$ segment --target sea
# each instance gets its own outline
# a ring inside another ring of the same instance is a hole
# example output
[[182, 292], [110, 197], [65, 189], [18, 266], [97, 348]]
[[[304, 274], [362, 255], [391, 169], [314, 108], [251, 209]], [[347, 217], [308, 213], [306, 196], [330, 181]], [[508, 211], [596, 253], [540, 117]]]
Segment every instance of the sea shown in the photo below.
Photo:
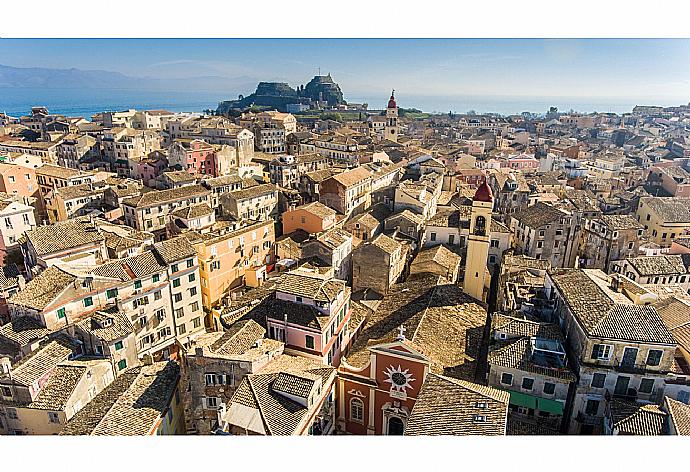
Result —
[[[164, 109], [176, 112], [201, 112], [208, 109], [215, 110], [221, 100], [237, 99], [238, 93], [234, 92], [225, 93], [214, 91], [159, 91], [107, 89], [0, 88], [0, 111], [12, 116], [28, 115], [32, 106], [45, 106], [52, 113], [70, 116], [81, 116], [87, 119], [97, 113], [105, 111], [120, 111], [130, 109]], [[450, 96], [435, 96], [407, 95], [397, 90], [396, 97], [399, 107], [418, 109], [430, 113], [464, 113], [471, 111], [478, 113], [495, 113], [505, 115], [525, 112], [544, 113], [553, 105], [561, 111], [627, 113], [636, 105], [676, 106], [689, 101], [658, 100], [642, 102], [638, 99], [606, 98], [587, 99], [580, 97], [529, 97], [454, 95]], [[345, 96], [348, 102], [368, 104], [370, 109], [384, 109], [388, 96]]]

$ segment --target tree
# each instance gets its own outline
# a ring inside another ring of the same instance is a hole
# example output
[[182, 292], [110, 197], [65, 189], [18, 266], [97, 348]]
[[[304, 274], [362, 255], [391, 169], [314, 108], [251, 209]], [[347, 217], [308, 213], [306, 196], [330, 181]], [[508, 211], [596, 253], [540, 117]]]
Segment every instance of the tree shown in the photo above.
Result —
[[343, 122], [343, 118], [341, 114], [337, 112], [329, 112], [327, 113], [323, 113], [320, 115], [320, 119], [325, 120], [331, 120], [339, 122]]

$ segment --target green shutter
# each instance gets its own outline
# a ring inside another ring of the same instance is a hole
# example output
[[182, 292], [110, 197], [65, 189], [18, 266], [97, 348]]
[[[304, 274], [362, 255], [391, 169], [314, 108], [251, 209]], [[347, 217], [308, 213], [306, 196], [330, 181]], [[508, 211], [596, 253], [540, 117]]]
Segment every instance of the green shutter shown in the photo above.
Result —
[[509, 403], [512, 405], [524, 407], [529, 408], [536, 409], [537, 405], [537, 397], [531, 395], [525, 394], [518, 392], [510, 391], [510, 398]]
[[117, 350], [121, 350], [123, 347], [123, 342], [121, 341], [117, 341], [115, 344], [115, 349]]
[[537, 398], [537, 408], [541, 411], [547, 412], [553, 414], [559, 415], [563, 415], [564, 406], [563, 403], [554, 400], [541, 398]]

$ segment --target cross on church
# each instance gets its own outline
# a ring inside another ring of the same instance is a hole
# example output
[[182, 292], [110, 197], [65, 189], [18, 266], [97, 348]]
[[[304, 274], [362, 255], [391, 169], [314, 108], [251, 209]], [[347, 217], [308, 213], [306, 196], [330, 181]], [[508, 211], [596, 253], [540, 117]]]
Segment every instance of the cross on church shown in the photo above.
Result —
[[399, 333], [397, 337], [397, 340], [404, 340], [406, 339], [404, 333], [406, 330], [406, 328], [402, 325], [400, 325], [398, 329], [399, 329]]

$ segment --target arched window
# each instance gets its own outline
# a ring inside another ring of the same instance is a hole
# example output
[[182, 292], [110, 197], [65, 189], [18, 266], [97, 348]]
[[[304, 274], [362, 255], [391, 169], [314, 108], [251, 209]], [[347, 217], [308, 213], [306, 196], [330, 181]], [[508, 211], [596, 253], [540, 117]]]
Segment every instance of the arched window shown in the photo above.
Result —
[[350, 402], [350, 419], [353, 421], [363, 422], [364, 410], [364, 404], [362, 400], [358, 398], [352, 398]]
[[486, 221], [485, 217], [480, 215], [476, 217], [475, 223], [474, 234], [480, 236], [485, 236], [486, 234]]
[[404, 424], [401, 418], [395, 416], [391, 416], [388, 420], [388, 430], [387, 435], [403, 435], [404, 431]]

